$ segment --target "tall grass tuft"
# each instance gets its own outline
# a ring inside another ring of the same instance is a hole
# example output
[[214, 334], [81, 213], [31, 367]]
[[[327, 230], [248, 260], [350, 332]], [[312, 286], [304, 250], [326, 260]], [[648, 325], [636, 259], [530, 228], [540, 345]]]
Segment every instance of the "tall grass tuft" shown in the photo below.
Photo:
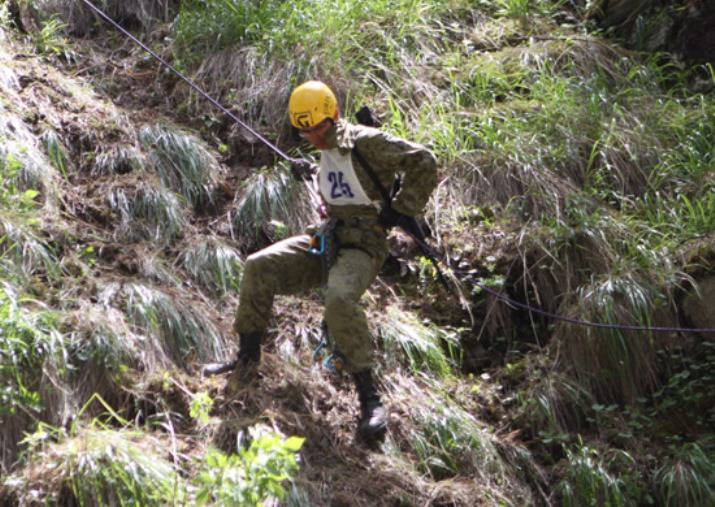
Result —
[[103, 305], [123, 308], [135, 326], [135, 332], [143, 335], [148, 339], [144, 349], [146, 353], [154, 356], [156, 362], [167, 364], [167, 360], [183, 366], [188, 356], [195, 356], [203, 361], [224, 356], [226, 351], [226, 344], [224, 339], [207, 317], [196, 305], [182, 300], [175, 294], [171, 294], [154, 287], [137, 283], [115, 284], [105, 285], [99, 297]]
[[385, 320], [381, 323], [379, 332], [382, 339], [386, 357], [390, 359], [400, 357], [402, 363], [413, 372], [427, 371], [439, 378], [449, 377], [461, 363], [461, 349], [456, 335], [435, 325], [425, 324], [415, 315], [401, 310], [395, 307], [391, 307], [387, 309]]
[[481, 479], [503, 477], [505, 471], [503, 463], [494, 444], [493, 435], [478, 423], [475, 417], [462, 407], [434, 381], [423, 375], [426, 385], [417, 384], [413, 379], [397, 376], [391, 386], [391, 391], [409, 400], [408, 412], [413, 425], [406, 443], [416, 459], [421, 472], [430, 474], [434, 479], [439, 480], [463, 474], [476, 473]]
[[194, 136], [171, 127], [158, 125], [143, 128], [139, 135], [140, 142], [149, 152], [148, 159], [165, 185], [184, 196], [195, 209], [200, 209], [213, 203], [215, 187], [220, 169], [218, 162], [202, 143]]
[[[160, 21], [168, 22], [172, 19], [174, 12], [174, 4], [169, 0], [100, 0], [96, 5], [102, 9], [112, 18], [130, 27], [138, 25], [146, 31]], [[77, 35], [85, 35], [97, 27], [97, 17], [83, 3], [72, 0], [34, 0], [31, 4], [35, 17], [44, 20], [58, 17], [66, 23], [70, 32]]]
[[177, 262], [201, 287], [213, 295], [226, 296], [230, 291], [238, 291], [242, 267], [242, 262], [239, 252], [228, 244], [217, 237], [198, 238], [190, 244], [180, 253]]
[[119, 218], [119, 223], [114, 231], [116, 235], [129, 241], [151, 240], [163, 244], [169, 244], [176, 240], [182, 232], [187, 223], [185, 212], [177, 195], [161, 185], [149, 181], [137, 183], [133, 186], [117, 187], [112, 189], [107, 197], [107, 202], [110, 208]]
[[158, 451], [164, 448], [165, 444], [149, 434], [125, 430], [116, 430], [94, 424], [87, 427], [74, 426], [69, 436], [60, 430], [51, 431], [46, 427], [27, 437], [30, 444], [30, 466], [21, 474], [16, 474], [5, 481], [6, 486], [10, 486], [21, 504], [37, 502], [60, 502], [82, 506], [105, 505], [127, 506], [132, 505], [160, 506], [184, 502], [187, 498], [187, 483], [177, 472], [174, 464]]
[[274, 170], [261, 170], [253, 173], [245, 183], [237, 196], [231, 216], [232, 234], [238, 241], [252, 243], [260, 243], [267, 239], [276, 239], [271, 222], [277, 222], [283, 225], [287, 233], [299, 233], [315, 218], [315, 211], [311, 207], [304, 188], [295, 180], [285, 168], [280, 167]]
[[142, 169], [145, 164], [144, 155], [136, 148], [129, 145], [113, 145], [99, 152], [96, 156], [95, 161], [91, 170], [91, 174], [95, 176], [106, 176], [116, 174], [123, 174]]
[[686, 506], [691, 507], [715, 504], [715, 461], [710, 453], [706, 452], [707, 447], [703, 447], [697, 443], [687, 443], [678, 448], [672, 457], [662, 466], [657, 470], [654, 477], [659, 503], [668, 507], [675, 506]]
[[587, 388], [572, 378], [557, 371], [535, 372], [528, 374], [539, 377], [537, 381], [529, 386], [525, 392], [519, 392], [518, 397], [521, 407], [519, 411], [519, 417], [529, 427], [541, 433], [542, 439], [553, 439], [565, 434], [572, 430], [583, 427], [586, 423], [586, 419], [591, 407], [595, 401]]

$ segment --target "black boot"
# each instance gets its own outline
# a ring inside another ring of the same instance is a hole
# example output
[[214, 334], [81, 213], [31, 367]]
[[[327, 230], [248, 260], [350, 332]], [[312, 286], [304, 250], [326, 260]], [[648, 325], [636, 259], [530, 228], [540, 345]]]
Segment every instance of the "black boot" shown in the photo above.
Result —
[[368, 369], [353, 375], [357, 390], [361, 408], [361, 414], [358, 426], [358, 432], [364, 438], [370, 440], [379, 438], [383, 436], [387, 428], [386, 415], [386, 411], [382, 404], [373, 380], [371, 370]]
[[239, 351], [235, 359], [226, 363], [215, 363], [206, 365], [202, 370], [202, 375], [205, 377], [221, 374], [232, 371], [239, 367], [242, 369], [249, 369], [248, 367], [255, 365], [257, 366], [260, 361], [260, 356], [261, 352], [260, 348], [262, 333], [260, 332], [248, 333], [239, 334]]

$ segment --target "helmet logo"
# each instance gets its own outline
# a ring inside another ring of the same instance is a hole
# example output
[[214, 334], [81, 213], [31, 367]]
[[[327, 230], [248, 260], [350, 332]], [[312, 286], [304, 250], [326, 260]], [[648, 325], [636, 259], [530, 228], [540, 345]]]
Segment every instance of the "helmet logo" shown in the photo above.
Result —
[[294, 113], [294, 122], [298, 128], [308, 128], [313, 126], [312, 115], [310, 111], [305, 111], [307, 112]]

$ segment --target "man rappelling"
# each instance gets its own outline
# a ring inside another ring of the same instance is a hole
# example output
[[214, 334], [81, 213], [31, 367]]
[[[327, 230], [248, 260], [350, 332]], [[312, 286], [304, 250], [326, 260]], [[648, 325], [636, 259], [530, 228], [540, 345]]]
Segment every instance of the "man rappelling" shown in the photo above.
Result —
[[[204, 374], [209, 375], [232, 371], [226, 389], [234, 392], [256, 380], [261, 353], [261, 344], [267, 328], [275, 295], [296, 294], [325, 284], [325, 302], [324, 319], [334, 352], [354, 380], [362, 410], [358, 428], [360, 435], [369, 439], [383, 435], [386, 429], [386, 414], [373, 378], [373, 340], [359, 299], [375, 279], [388, 254], [387, 233], [391, 227], [414, 222], [414, 217], [421, 213], [437, 181], [436, 159], [424, 146], [395, 137], [372, 127], [352, 124], [340, 118], [336, 96], [323, 82], [309, 81], [294, 89], [289, 101], [289, 118], [301, 137], [320, 151], [320, 165], [315, 166], [302, 159], [293, 159], [292, 170], [295, 175], [309, 178], [316, 169], [320, 194], [326, 206], [328, 216], [316, 246], [316, 237], [301, 235], [283, 240], [249, 256], [245, 263], [234, 327], [239, 337], [239, 352], [232, 363], [205, 367]], [[401, 177], [399, 189], [387, 200], [385, 188], [392, 188], [396, 177]]]

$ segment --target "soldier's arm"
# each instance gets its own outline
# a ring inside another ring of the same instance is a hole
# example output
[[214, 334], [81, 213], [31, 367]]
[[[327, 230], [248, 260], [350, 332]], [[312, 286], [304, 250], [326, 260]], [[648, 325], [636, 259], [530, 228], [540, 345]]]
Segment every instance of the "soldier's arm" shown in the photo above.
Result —
[[396, 174], [402, 174], [402, 183], [399, 191], [393, 200], [392, 206], [395, 211], [410, 216], [415, 216], [421, 213], [437, 183], [437, 164], [434, 155], [422, 145], [405, 140], [375, 129], [370, 129], [370, 135], [361, 136], [356, 143], [360, 152], [369, 162], [383, 184], [389, 190]]

